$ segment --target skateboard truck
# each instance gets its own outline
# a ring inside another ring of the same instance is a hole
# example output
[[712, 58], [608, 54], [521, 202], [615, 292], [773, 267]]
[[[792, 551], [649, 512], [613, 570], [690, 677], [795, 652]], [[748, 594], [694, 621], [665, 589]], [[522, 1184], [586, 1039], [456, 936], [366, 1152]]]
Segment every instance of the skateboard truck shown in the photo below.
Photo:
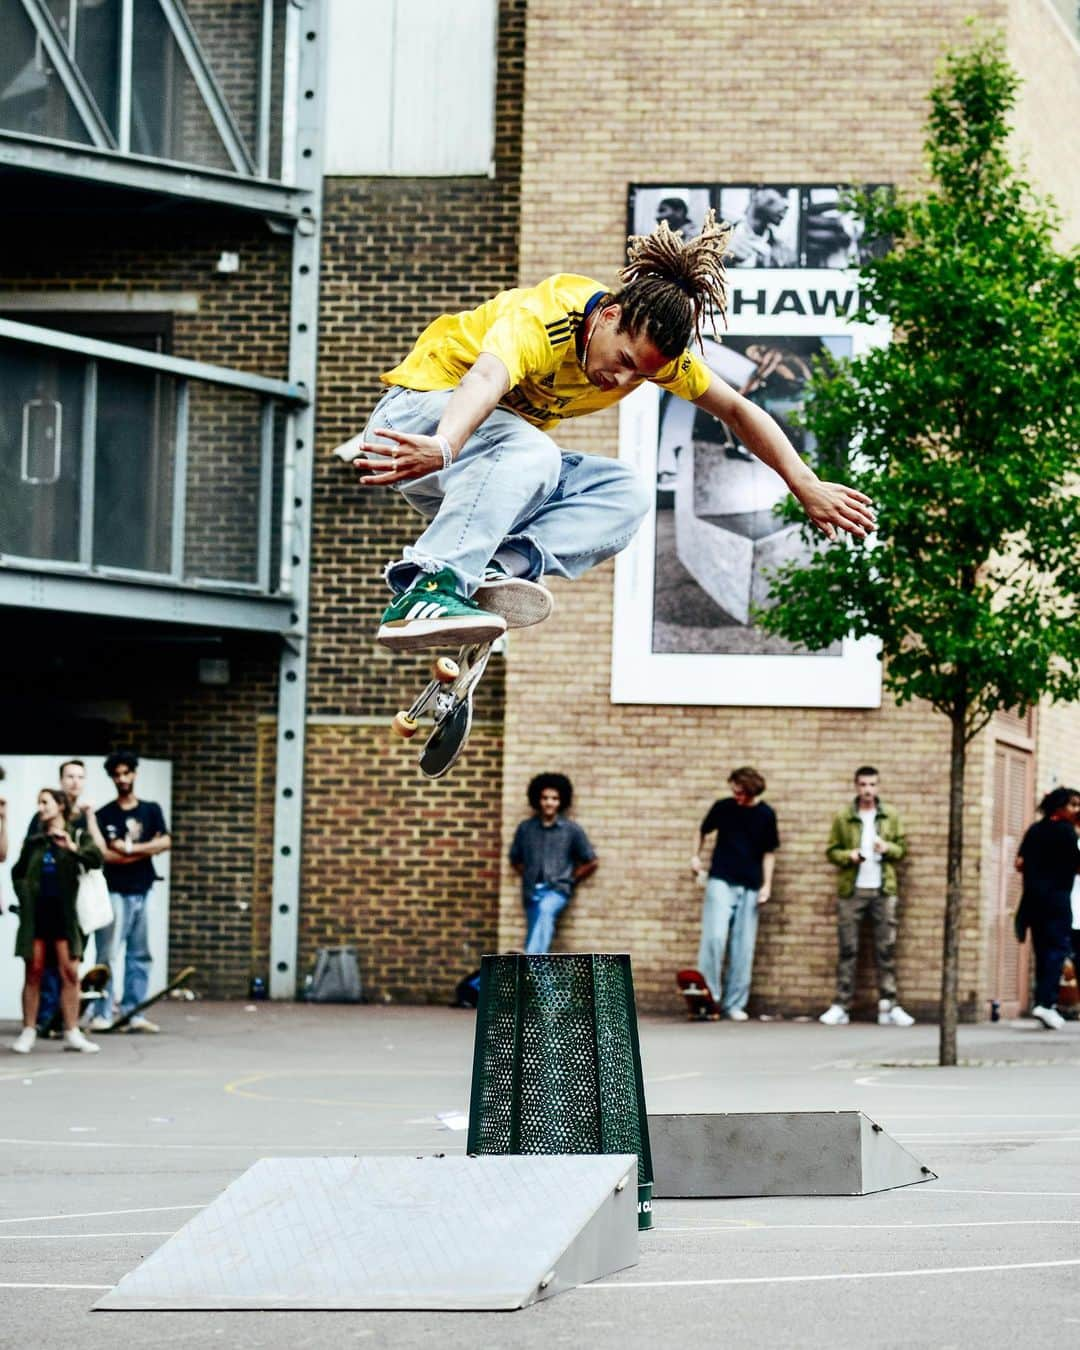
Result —
[[485, 669], [493, 647], [492, 641], [463, 646], [456, 660], [445, 656], [438, 657], [432, 664], [430, 681], [409, 709], [396, 712], [391, 724], [392, 732], [408, 740], [419, 730], [421, 716], [429, 711], [434, 725], [419, 758], [420, 771], [428, 778], [439, 778], [449, 771], [463, 750], [471, 728], [473, 693]]

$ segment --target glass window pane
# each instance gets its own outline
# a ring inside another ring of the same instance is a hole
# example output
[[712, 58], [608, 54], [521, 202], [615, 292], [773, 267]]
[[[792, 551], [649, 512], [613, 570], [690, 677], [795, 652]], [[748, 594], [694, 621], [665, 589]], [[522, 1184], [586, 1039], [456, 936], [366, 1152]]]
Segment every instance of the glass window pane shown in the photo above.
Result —
[[186, 578], [255, 584], [258, 579], [258, 528], [259, 524], [261, 400], [257, 396], [230, 389], [193, 382], [190, 386], [184, 573]]
[[82, 414], [85, 364], [80, 360], [9, 342], [0, 342], [0, 555], [78, 562], [79, 546]]
[[134, 6], [131, 149], [135, 153], [211, 167], [230, 169], [232, 165], [163, 14], [156, 3], [139, 3]]
[[0, 0], [0, 98], [0, 127], [7, 130], [80, 143], [90, 143], [91, 139], [69, 98], [59, 77], [53, 69], [32, 25], [19, 0]]
[[112, 363], [99, 364], [96, 429], [93, 560], [95, 565], [158, 573], [170, 572], [174, 454], [175, 398], [171, 379]]
[[225, 5], [219, 0], [186, 0], [185, 8], [218, 88], [229, 109], [248, 151], [254, 159], [257, 127], [262, 0], [235, 0]]

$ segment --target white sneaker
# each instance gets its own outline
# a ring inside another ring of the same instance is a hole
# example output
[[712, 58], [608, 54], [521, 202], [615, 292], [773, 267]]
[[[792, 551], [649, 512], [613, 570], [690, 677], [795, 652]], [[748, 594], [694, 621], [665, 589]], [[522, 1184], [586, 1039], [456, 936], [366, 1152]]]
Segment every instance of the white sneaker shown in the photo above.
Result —
[[1047, 1029], [1054, 1030], [1061, 1029], [1065, 1024], [1065, 1020], [1055, 1008], [1036, 1005], [1031, 1010], [1031, 1015], [1042, 1023]]
[[123, 1029], [129, 1032], [134, 1032], [152, 1034], [157, 1034], [160, 1030], [159, 1025], [155, 1023], [141, 1013], [132, 1017]]
[[111, 1031], [113, 1025], [112, 1020], [99, 1014], [94, 1016], [88, 1023], [88, 1029], [93, 1032], [107, 1032]]
[[77, 1028], [63, 1032], [64, 1051], [70, 1051], [90, 1054], [99, 1052], [100, 1047], [88, 1039], [80, 1029]]
[[10, 1047], [11, 1051], [20, 1054], [28, 1054], [32, 1051], [37, 1039], [37, 1032], [34, 1026], [24, 1026], [19, 1035]]
[[554, 606], [554, 599], [550, 591], [538, 582], [507, 574], [496, 563], [486, 569], [483, 581], [472, 597], [476, 604], [487, 610], [503, 617], [508, 628], [519, 628], [539, 623], [549, 616]]
[[733, 1008], [724, 1014], [729, 1020], [737, 1022], [744, 1022], [749, 1020], [749, 1016], [743, 1009], [737, 1008]]
[[850, 1017], [848, 1012], [841, 1004], [833, 1003], [818, 1019], [820, 1023], [829, 1026], [846, 1025], [850, 1023]]
[[881, 999], [878, 1005], [878, 1025], [893, 1025], [907, 1027], [914, 1025], [915, 1019], [910, 1015], [898, 1004], [886, 999]]

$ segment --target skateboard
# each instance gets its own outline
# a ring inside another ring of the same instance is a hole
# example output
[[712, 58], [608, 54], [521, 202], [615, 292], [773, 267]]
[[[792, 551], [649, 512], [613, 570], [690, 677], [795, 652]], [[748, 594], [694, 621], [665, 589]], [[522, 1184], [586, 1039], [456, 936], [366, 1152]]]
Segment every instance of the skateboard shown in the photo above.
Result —
[[143, 1012], [186, 982], [196, 971], [196, 967], [190, 966], [183, 968], [176, 977], [157, 993], [143, 1001], [114, 1021], [111, 1028], [111, 1032], [121, 1031], [128, 1026], [132, 1019]]
[[720, 1007], [714, 1000], [703, 976], [696, 969], [686, 968], [677, 972], [676, 977], [678, 989], [685, 1001], [688, 1019], [693, 1020], [719, 1020], [721, 1013]]
[[491, 641], [463, 646], [456, 660], [443, 656], [436, 658], [431, 669], [432, 678], [408, 710], [398, 711], [392, 722], [392, 732], [408, 740], [417, 734], [422, 716], [429, 713], [433, 726], [418, 759], [420, 771], [431, 780], [446, 774], [458, 759], [467, 741], [471, 727], [474, 691], [486, 667], [494, 645]]

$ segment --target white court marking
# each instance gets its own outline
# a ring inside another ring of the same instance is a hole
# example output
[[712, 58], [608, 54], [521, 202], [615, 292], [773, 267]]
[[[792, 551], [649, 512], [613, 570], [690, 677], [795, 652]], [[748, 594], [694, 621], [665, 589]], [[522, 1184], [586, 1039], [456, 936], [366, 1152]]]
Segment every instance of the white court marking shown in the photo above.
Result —
[[667, 1288], [821, 1282], [851, 1280], [864, 1280], [996, 1272], [1080, 1266], [1080, 1258], [1051, 1261], [956, 1267], [912, 1269], [889, 1271], [838, 1273], [787, 1276], [737, 1277], [659, 1281], [595, 1282], [579, 1286], [583, 1290], [617, 1291], [623, 1289]]
[[[1051, 1192], [1019, 1191], [1010, 1191], [983, 1189], [962, 1189], [934, 1187], [932, 1193], [940, 1194], [985, 1195], [1020, 1196], [1029, 1196], [1047, 1198], [1057, 1198], [1080, 1197], [1080, 1192], [1055, 1191]], [[926, 1187], [918, 1188], [906, 1188], [905, 1193], [911, 1195], [917, 1194]]]
[[111, 1290], [115, 1286], [107, 1285], [78, 1284], [43, 1283], [1, 1282], [0, 1289], [40, 1289], [63, 1290], [105, 1291]]
[[924, 1223], [866, 1224], [772, 1224], [762, 1221], [743, 1221], [733, 1220], [722, 1226], [682, 1226], [656, 1225], [653, 1230], [672, 1233], [698, 1234], [716, 1232], [738, 1234], [804, 1230], [841, 1230], [905, 1232], [910, 1230], [1020, 1226], [1080, 1226], [1080, 1220], [1054, 1219], [1021, 1219], [993, 1221], [956, 1221]]
[[214, 1151], [237, 1150], [248, 1152], [271, 1151], [295, 1151], [314, 1156], [334, 1154], [352, 1155], [381, 1152], [413, 1154], [416, 1146], [403, 1145], [385, 1146], [363, 1145], [334, 1146], [308, 1142], [297, 1144], [273, 1143], [174, 1143], [131, 1141], [110, 1141], [73, 1139], [9, 1138], [0, 1138], [0, 1144], [11, 1144], [23, 1146], [55, 1146], [88, 1149], [108, 1149], [164, 1151]]
[[889, 1083], [877, 1081], [883, 1074], [872, 1074], [854, 1079], [855, 1085], [863, 1087], [880, 1088], [895, 1088], [903, 1090], [919, 1090], [965, 1092], [976, 1084], [967, 1084], [959, 1085], [912, 1083], [907, 1081]]
[[121, 1215], [141, 1214], [187, 1210], [202, 1210], [210, 1201], [202, 1204], [188, 1204], [139, 1208], [134, 1208], [66, 1214], [52, 1214], [0, 1219], [0, 1224], [43, 1222], [58, 1220], [81, 1219], [91, 1217], [109, 1217]]
[[700, 1079], [705, 1075], [700, 1070], [662, 1075], [648, 1076], [645, 1079], [646, 1084], [662, 1083], [695, 1079]]
[[150, 1231], [90, 1233], [26, 1234], [0, 1234], [0, 1242], [7, 1241], [59, 1240], [65, 1241], [108, 1238], [126, 1238], [156, 1236], [173, 1236], [177, 1230], [158, 1230]]

